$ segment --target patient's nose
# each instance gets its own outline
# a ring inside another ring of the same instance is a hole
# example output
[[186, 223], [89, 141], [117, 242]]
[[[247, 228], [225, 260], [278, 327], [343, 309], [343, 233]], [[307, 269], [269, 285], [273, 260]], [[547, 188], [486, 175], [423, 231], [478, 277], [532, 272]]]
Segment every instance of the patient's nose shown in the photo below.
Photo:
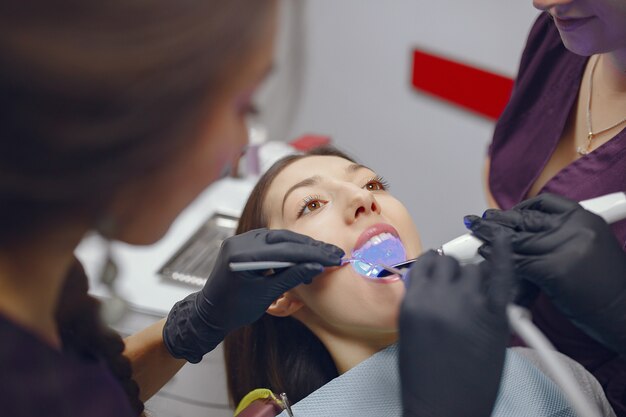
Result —
[[358, 191], [354, 191], [351, 197], [348, 205], [346, 209], [346, 215], [348, 222], [356, 221], [359, 217], [368, 215], [373, 213], [380, 214], [381, 210], [379, 203], [376, 200], [374, 195], [370, 192], [360, 188]]

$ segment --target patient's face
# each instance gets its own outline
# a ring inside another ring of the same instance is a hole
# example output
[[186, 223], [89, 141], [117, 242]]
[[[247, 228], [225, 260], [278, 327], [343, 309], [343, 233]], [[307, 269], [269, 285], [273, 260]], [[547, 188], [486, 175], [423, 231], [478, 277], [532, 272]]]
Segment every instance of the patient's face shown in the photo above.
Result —
[[[264, 202], [264, 210], [269, 220], [269, 227], [275, 229], [288, 229], [340, 247], [349, 255], [356, 249], [382, 233], [397, 235], [405, 246], [407, 259], [417, 257], [421, 251], [420, 239], [415, 226], [406, 208], [385, 189], [384, 180], [371, 170], [336, 156], [310, 156], [295, 162], [285, 168], [273, 181]], [[397, 314], [404, 292], [403, 282], [396, 276], [381, 280], [370, 279], [360, 275], [349, 265], [337, 268], [330, 268], [309, 285], [302, 285], [292, 290], [291, 295], [304, 303], [304, 307], [294, 315], [306, 324], [313, 322], [329, 331], [340, 335], [375, 338], [382, 334], [395, 334], [397, 327]]]

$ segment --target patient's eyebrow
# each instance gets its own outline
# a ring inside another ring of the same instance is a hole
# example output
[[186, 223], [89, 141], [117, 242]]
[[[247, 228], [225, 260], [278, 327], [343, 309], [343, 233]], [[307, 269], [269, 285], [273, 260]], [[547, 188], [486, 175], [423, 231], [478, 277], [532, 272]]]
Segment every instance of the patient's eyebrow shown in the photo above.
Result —
[[366, 169], [371, 170], [370, 168], [364, 165], [353, 163], [346, 167], [346, 172], [351, 173], [355, 172], [361, 169]]
[[[290, 194], [295, 190], [299, 188], [316, 185], [321, 182], [321, 177], [316, 175], [305, 179], [297, 183], [288, 189], [283, 199], [282, 204], [281, 212], [284, 217], [284, 206], [287, 199]], [[346, 173], [353, 173], [361, 169], [365, 169], [372, 170], [366, 166], [357, 163], [353, 163], [346, 167]]]
[[282, 205], [282, 209], [281, 209], [283, 216], [284, 214], [284, 206], [287, 199], [290, 194], [291, 193], [295, 190], [299, 188], [316, 185], [317, 184], [321, 181], [321, 177], [319, 176], [314, 176], [304, 179], [304, 180], [297, 183], [291, 187], [289, 189], [286, 193], [283, 199]]

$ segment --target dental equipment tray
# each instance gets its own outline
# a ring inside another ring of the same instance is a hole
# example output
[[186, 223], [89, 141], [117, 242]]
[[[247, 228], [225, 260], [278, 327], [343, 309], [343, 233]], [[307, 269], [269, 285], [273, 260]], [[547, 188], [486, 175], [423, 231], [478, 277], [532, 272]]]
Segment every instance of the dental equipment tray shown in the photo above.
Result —
[[199, 228], [158, 271], [162, 279], [195, 286], [202, 287], [212, 271], [223, 240], [233, 235], [238, 223], [238, 218], [220, 213], [216, 213], [205, 222]]

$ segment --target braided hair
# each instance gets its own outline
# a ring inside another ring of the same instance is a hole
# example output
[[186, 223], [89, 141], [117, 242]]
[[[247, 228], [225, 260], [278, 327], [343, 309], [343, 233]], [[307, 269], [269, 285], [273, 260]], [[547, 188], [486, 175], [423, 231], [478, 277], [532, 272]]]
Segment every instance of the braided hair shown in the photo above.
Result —
[[102, 323], [99, 313], [100, 302], [88, 294], [88, 282], [87, 277], [80, 263], [76, 259], [66, 278], [61, 292], [55, 317], [63, 345], [63, 349], [71, 351], [81, 357], [87, 357], [101, 360], [118, 381], [126, 394], [132, 409], [138, 417], [144, 412], [144, 405], [139, 396], [139, 387], [132, 377], [132, 370], [130, 361], [122, 354], [125, 346], [121, 337], [114, 331]]

